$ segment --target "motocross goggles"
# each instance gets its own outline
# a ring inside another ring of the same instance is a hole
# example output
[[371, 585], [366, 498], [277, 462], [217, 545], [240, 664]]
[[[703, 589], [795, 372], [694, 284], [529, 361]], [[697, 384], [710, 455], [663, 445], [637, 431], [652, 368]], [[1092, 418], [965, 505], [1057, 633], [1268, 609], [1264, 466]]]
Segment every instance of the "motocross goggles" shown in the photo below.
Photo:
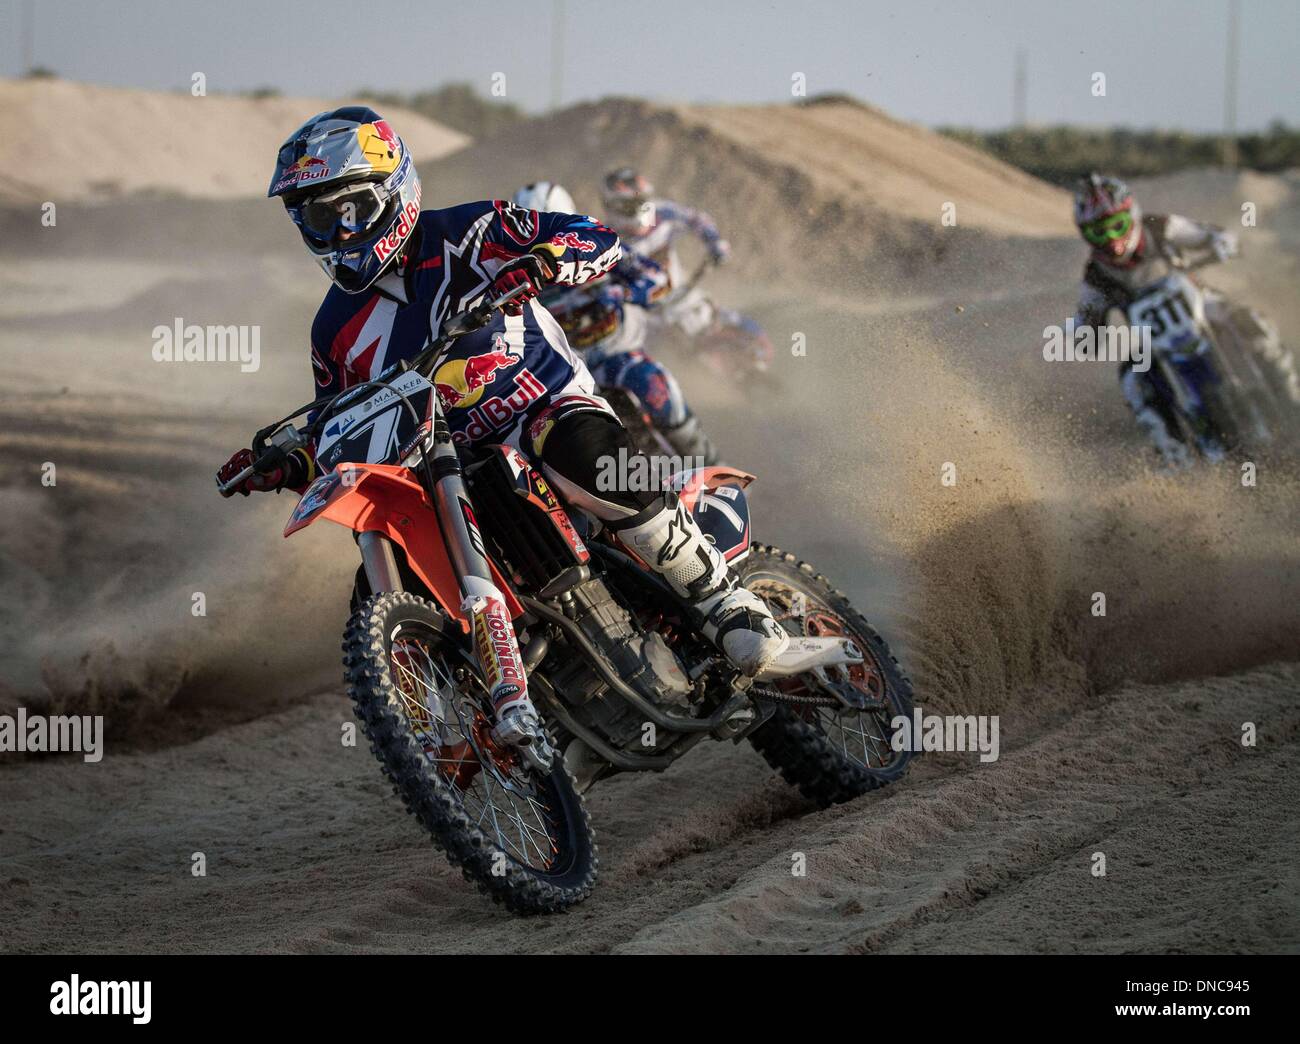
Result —
[[310, 248], [318, 252], [338, 250], [350, 241], [362, 239], [379, 228], [388, 216], [389, 196], [380, 182], [357, 182], [333, 190], [292, 202], [286, 199], [286, 209]]
[[632, 220], [644, 225], [652, 224], [655, 213], [655, 207], [651, 200], [642, 195], [617, 196], [609, 202], [610, 210], [619, 217]]
[[617, 196], [611, 199], [609, 204], [613, 212], [629, 217], [634, 217], [647, 201], [646, 197], [640, 195], [630, 194]]
[[1103, 246], [1112, 241], [1124, 238], [1131, 232], [1134, 223], [1132, 214], [1128, 211], [1120, 211], [1081, 225], [1081, 233], [1087, 241], [1097, 246]]

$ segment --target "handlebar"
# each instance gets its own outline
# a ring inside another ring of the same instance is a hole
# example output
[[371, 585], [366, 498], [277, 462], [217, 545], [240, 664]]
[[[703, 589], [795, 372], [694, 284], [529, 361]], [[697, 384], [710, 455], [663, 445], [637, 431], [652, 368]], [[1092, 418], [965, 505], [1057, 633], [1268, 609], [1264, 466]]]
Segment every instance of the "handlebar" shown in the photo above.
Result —
[[[314, 400], [278, 421], [259, 430], [253, 437], [252, 447], [258, 458], [225, 483], [217, 482], [218, 491], [223, 494], [232, 492], [253, 475], [267, 473], [282, 464], [290, 451], [310, 445], [333, 406], [339, 400], [348, 401], [374, 381], [366, 384]], [[486, 301], [447, 320], [438, 337], [411, 359], [397, 363], [377, 379], [381, 382], [388, 374], [415, 370], [426, 377], [442, 351], [457, 339], [486, 325], [497, 311], [517, 298], [529, 288], [521, 285], [495, 299]], [[288, 421], [315, 410], [320, 411], [314, 421], [302, 432]]]
[[713, 256], [706, 256], [697, 266], [686, 280], [679, 285], [670, 287], [664, 297], [655, 303], [657, 307], [664, 307], [679, 302], [693, 290], [710, 269], [719, 263]]
[[1207, 267], [1210, 265], [1220, 263], [1222, 259], [1213, 253], [1202, 256], [1190, 262], [1177, 263], [1172, 265], [1177, 270], [1188, 273]]
[[1192, 272], [1208, 266], [1239, 258], [1241, 254], [1240, 246], [1237, 244], [1235, 251], [1222, 257], [1213, 246], [1196, 248], [1200, 252], [1198, 256], [1189, 261], [1175, 256], [1167, 256], [1166, 258], [1173, 268], [1185, 272]]
[[218, 492], [223, 495], [236, 490], [245, 481], [257, 473], [257, 462], [244, 468], [234, 477], [226, 483], [217, 482]]
[[[513, 301], [529, 288], [525, 285], [521, 285], [493, 300], [483, 302], [477, 306], [453, 317], [446, 322], [439, 337], [427, 348], [420, 355], [424, 355], [436, 347], [439, 350], [461, 336], [485, 326], [491, 319], [494, 313]], [[420, 359], [418, 354], [414, 359]]]
[[690, 277], [680, 288], [679, 296], [684, 296], [693, 290], [706, 274], [720, 263], [717, 258], [711, 255], [705, 257], [698, 265]]

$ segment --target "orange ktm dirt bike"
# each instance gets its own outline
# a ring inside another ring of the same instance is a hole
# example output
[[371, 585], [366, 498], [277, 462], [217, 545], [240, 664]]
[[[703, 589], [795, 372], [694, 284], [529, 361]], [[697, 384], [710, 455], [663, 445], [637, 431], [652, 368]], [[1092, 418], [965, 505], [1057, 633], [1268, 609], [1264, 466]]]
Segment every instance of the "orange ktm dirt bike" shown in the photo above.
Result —
[[[702, 740], [748, 740], [792, 784], [822, 806], [846, 800], [901, 778], [912, 754], [894, 735], [912, 712], [912, 689], [885, 642], [843, 595], [807, 564], [771, 546], [751, 544], [745, 473], [717, 466], [673, 475], [669, 481], [747, 586], [763, 597], [792, 637], [790, 649], [759, 678], [742, 677], [695, 628], [689, 610], [662, 581], [586, 516], [568, 511], [542, 476], [518, 450], [497, 444], [457, 452], [429, 377], [443, 349], [455, 338], [484, 324], [509, 295], [457, 316], [428, 348], [373, 380], [302, 408], [254, 436], [255, 465], [227, 483], [232, 489], [256, 470], [270, 471], [292, 449], [315, 442], [322, 474], [303, 494], [284, 529], [287, 536], [323, 518], [354, 530], [361, 556], [344, 643], [345, 676], [358, 718], [396, 793], [468, 879], [516, 913], [559, 911], [587, 897], [596, 879], [597, 852], [582, 795], [598, 781], [619, 772], [662, 771]], [[494, 707], [527, 691], [545, 722], [551, 749], [506, 746], [493, 739]], [[290, 422], [309, 412], [315, 416], [301, 431]]]

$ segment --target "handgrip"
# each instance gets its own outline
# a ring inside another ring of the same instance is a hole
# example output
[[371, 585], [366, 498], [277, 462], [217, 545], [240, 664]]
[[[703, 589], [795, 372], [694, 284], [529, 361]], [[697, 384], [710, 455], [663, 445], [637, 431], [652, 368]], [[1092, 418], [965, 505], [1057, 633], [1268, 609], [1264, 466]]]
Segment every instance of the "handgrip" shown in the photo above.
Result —
[[231, 479], [225, 483], [221, 483], [218, 479], [218, 491], [223, 495], [233, 491], [256, 472], [256, 464], [251, 464], [238, 473]]
[[242, 483], [255, 474], [279, 465], [284, 459], [284, 453], [277, 448], [273, 447], [225, 483], [217, 482], [218, 491], [223, 495], [236, 490]]

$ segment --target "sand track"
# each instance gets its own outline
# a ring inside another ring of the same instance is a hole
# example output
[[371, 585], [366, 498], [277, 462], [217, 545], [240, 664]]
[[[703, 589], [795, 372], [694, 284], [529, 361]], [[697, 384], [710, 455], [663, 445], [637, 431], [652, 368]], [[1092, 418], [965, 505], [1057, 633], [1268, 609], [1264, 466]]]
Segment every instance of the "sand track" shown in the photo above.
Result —
[[[763, 950], [832, 952], [999, 951], [1083, 952], [1293, 950], [1300, 946], [1293, 807], [1300, 796], [1300, 711], [1294, 701], [1300, 670], [1288, 665], [1168, 687], [1124, 687], [1058, 725], [1022, 733], [1013, 721], [997, 765], [922, 763], [906, 785], [826, 812], [815, 812], [776, 783], [749, 748], [709, 748], [660, 777], [611, 780], [591, 796], [605, 866], [596, 898], [566, 916], [520, 922], [497, 911], [446, 866], [382, 784], [366, 750], [339, 746], [347, 703], [328, 696], [165, 752], [117, 756], [90, 770], [68, 763], [2, 770], [9, 813], [0, 843], [0, 879], [9, 898], [3, 946], [16, 951], [476, 951], [693, 952]], [[1260, 723], [1259, 747], [1240, 747], [1240, 724]], [[208, 859], [205, 879], [188, 873], [195, 850]], [[795, 852], [807, 856], [807, 876], [790, 874]], [[1106, 854], [1106, 877], [1092, 876], [1092, 855]], [[64, 796], [52, 817], [50, 792]]]

